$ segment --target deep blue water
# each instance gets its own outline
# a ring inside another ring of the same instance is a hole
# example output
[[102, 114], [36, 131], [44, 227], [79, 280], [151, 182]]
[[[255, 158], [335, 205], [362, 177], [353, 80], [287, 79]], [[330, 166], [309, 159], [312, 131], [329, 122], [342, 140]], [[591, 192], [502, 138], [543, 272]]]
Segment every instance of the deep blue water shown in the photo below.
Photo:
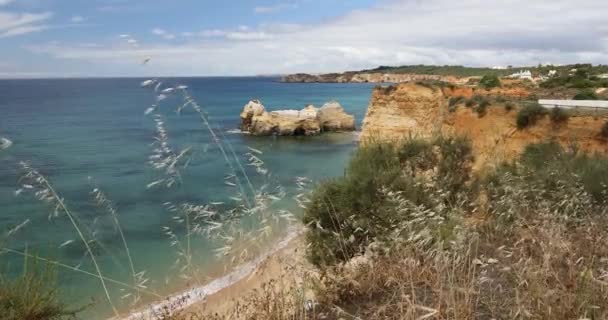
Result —
[[[192, 147], [192, 159], [188, 167], [182, 171], [182, 183], [171, 189], [147, 189], [146, 185], [159, 176], [147, 163], [155, 133], [154, 121], [143, 112], [156, 100], [152, 90], [140, 87], [141, 79], [63, 79], [59, 80], [0, 80], [0, 135], [14, 141], [13, 147], [0, 152], [0, 234], [28, 219], [30, 223], [8, 239], [7, 247], [17, 250], [30, 252], [90, 271], [92, 266], [84, 254], [84, 248], [65, 216], [49, 219], [52, 209], [27, 194], [15, 196], [21, 174], [18, 161], [28, 161], [47, 177], [65, 200], [67, 205], [95, 235], [104, 248], [95, 250], [105, 276], [128, 282], [129, 272], [121, 240], [112, 226], [91, 197], [92, 181], [102, 189], [115, 204], [137, 269], [147, 271], [149, 289], [166, 294], [178, 288], [165, 283], [179, 283], [176, 272], [171, 267], [177, 256], [160, 228], [171, 223], [171, 213], [163, 206], [164, 202], [201, 204], [218, 201], [228, 201], [235, 189], [223, 183], [228, 167], [195, 113], [187, 110], [179, 116], [172, 112], [179, 103], [178, 98], [170, 98], [161, 105], [171, 143], [177, 149]], [[261, 156], [274, 181], [294, 193], [296, 176], [306, 176], [316, 181], [341, 175], [355, 146], [354, 134], [328, 134], [317, 137], [251, 137], [233, 132], [238, 126], [240, 109], [251, 99], [260, 99], [267, 109], [300, 109], [311, 103], [317, 106], [334, 99], [340, 102], [347, 112], [355, 114], [359, 126], [365, 114], [372, 88], [371, 84], [283, 84], [272, 78], [185, 78], [162, 80], [168, 83], [184, 84], [208, 114], [213, 127], [233, 146], [237, 155], [242, 158], [250, 146], [265, 152]], [[79, 306], [93, 299], [96, 303], [88, 312], [98, 319], [111, 314], [97, 279], [59, 268], [59, 279], [63, 297], [71, 305]], [[213, 244], [197, 239], [195, 261], [202, 270], [213, 267], [216, 263], [212, 253]], [[14, 254], [0, 255], [0, 267], [11, 274], [23, 262], [23, 258]], [[129, 306], [119, 298], [124, 292], [110, 285], [111, 294], [123, 313]], [[281, 205], [295, 211], [295, 205], [285, 200]], [[264, 182], [252, 176], [253, 184], [257, 187]], [[75, 241], [63, 247], [59, 246], [69, 240]]]

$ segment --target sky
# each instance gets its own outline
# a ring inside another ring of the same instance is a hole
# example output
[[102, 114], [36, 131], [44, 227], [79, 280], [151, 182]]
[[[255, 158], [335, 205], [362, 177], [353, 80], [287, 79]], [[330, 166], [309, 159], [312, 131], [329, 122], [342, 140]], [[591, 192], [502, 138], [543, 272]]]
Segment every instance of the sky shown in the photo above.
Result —
[[608, 65], [608, 0], [288, 0], [16, 0], [0, 0], [0, 78], [148, 76], [238, 76], [294, 73], [298, 72], [317, 73], [356, 70], [384, 65], [419, 64], [485, 66], [560, 64], [584, 62]]

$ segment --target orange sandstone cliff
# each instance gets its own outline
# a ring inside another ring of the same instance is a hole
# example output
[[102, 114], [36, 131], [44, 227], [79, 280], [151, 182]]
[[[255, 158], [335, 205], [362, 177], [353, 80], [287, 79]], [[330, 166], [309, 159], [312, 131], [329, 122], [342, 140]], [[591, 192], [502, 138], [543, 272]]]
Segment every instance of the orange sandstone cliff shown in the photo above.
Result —
[[516, 125], [517, 108], [508, 112], [502, 105], [491, 105], [484, 116], [480, 116], [471, 109], [462, 105], [452, 112], [448, 111], [448, 98], [452, 96], [462, 96], [469, 97], [474, 94], [499, 95], [517, 98], [524, 94], [525, 89], [517, 88], [473, 92], [472, 88], [462, 87], [442, 88], [411, 83], [406, 83], [384, 88], [378, 87], [374, 89], [364, 123], [360, 142], [365, 143], [375, 139], [394, 140], [412, 137], [428, 138], [440, 135], [455, 135], [466, 136], [471, 139], [476, 160], [475, 167], [479, 169], [487, 164], [491, 165], [514, 158], [524, 150], [525, 146], [531, 143], [552, 140], [558, 141], [565, 147], [575, 146], [584, 152], [608, 154], [608, 141], [600, 136], [601, 127], [608, 121], [608, 114], [572, 114], [566, 123], [556, 124], [547, 116], [528, 128], [519, 130]]

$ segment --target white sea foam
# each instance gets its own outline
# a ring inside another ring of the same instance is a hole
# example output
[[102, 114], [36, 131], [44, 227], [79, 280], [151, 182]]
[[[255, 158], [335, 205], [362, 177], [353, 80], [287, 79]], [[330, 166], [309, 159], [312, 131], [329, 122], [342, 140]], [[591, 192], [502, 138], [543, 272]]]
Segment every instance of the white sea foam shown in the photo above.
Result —
[[225, 131], [230, 134], [239, 134], [243, 133], [243, 131], [239, 129], [232, 129]]
[[190, 289], [169, 297], [163, 301], [150, 305], [144, 309], [132, 313], [121, 320], [158, 320], [158, 315], [161, 310], [171, 310], [174, 312], [183, 310], [194, 304], [202, 301], [208, 296], [216, 293], [244, 279], [255, 271], [262, 262], [285, 247], [300, 234], [302, 229], [290, 228], [288, 235], [263, 254], [253, 260], [238, 267], [234, 271], [203, 286]]
[[0, 138], [0, 150], [3, 149], [7, 149], [14, 143], [8, 139], [1, 137]]

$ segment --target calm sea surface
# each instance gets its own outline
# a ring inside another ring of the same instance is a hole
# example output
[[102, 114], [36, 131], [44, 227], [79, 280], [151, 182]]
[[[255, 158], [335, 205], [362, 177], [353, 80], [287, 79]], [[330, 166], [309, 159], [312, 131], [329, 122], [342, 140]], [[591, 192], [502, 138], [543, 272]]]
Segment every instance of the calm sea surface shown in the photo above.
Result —
[[[18, 165], [19, 161], [28, 161], [48, 178], [66, 202], [100, 243], [93, 247], [104, 276], [129, 283], [130, 271], [120, 237], [105, 213], [94, 202], [90, 193], [95, 185], [100, 187], [114, 203], [137, 270], [145, 270], [150, 280], [146, 285], [150, 290], [169, 295], [187, 284], [179, 279], [179, 271], [172, 267], [177, 259], [175, 250], [160, 228], [172, 224], [172, 215], [163, 204], [167, 202], [203, 204], [213, 202], [229, 202], [235, 191], [223, 181], [229, 169], [196, 115], [187, 111], [178, 117], [173, 111], [180, 101], [173, 97], [164, 102], [162, 108], [171, 144], [177, 149], [192, 147], [192, 161], [182, 173], [182, 183], [171, 189], [147, 189], [146, 185], [159, 177], [147, 163], [155, 136], [154, 122], [143, 113], [156, 99], [150, 89], [140, 88], [143, 79], [67, 79], [63, 80], [0, 80], [0, 134], [15, 142], [11, 148], [0, 152], [0, 242], [5, 239], [6, 231], [28, 220], [28, 224], [8, 239], [7, 246], [18, 251], [31, 253], [88, 271], [94, 270], [82, 244], [65, 216], [49, 219], [52, 209], [26, 193], [16, 196], [21, 172]], [[329, 134], [318, 137], [249, 137], [236, 132], [242, 107], [251, 99], [260, 99], [267, 109], [300, 109], [311, 102], [317, 106], [334, 99], [340, 102], [347, 112], [355, 114], [359, 127], [366, 111], [372, 88], [372, 84], [283, 84], [272, 78], [184, 78], [165, 81], [187, 85], [191, 93], [207, 112], [214, 129], [223, 134], [243, 160], [249, 146], [263, 151], [262, 158], [276, 183], [285, 187], [289, 196], [296, 192], [296, 177], [307, 177], [316, 181], [341, 175], [355, 146], [354, 134]], [[72, 307], [94, 302], [86, 317], [103, 318], [112, 314], [98, 279], [59, 268], [59, 280], [64, 300]], [[195, 264], [202, 270], [218, 270], [218, 262], [213, 253], [214, 245], [201, 237], [193, 242]], [[25, 260], [17, 254], [0, 254], [0, 269], [14, 275]], [[129, 292], [110, 284], [110, 294], [122, 313], [129, 309], [128, 299], [119, 298]], [[297, 207], [292, 201], [284, 200], [280, 205], [297, 212]], [[253, 177], [253, 184], [257, 187], [264, 182]], [[143, 295], [145, 303], [155, 298]]]

